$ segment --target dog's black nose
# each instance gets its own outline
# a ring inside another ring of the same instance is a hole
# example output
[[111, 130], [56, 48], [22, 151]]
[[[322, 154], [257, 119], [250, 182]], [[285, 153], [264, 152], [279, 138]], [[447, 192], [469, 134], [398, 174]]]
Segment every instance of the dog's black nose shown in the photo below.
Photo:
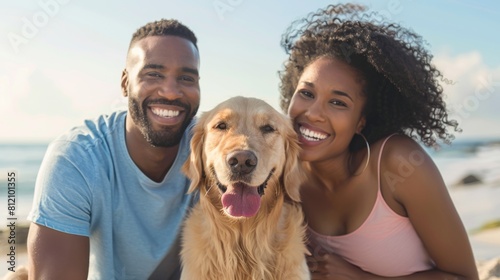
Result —
[[248, 174], [254, 170], [256, 166], [258, 161], [256, 156], [253, 152], [249, 151], [237, 151], [231, 153], [227, 156], [226, 160], [231, 169], [232, 172], [237, 173], [244, 175], [244, 174]]

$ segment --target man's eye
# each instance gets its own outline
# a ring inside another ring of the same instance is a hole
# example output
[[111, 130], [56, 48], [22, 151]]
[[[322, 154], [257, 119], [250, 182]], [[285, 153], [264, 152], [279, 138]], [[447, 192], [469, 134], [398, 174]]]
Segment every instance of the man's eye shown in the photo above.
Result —
[[195, 82], [195, 79], [193, 77], [187, 76], [182, 76], [179, 78], [181, 81], [190, 82]]
[[147, 75], [151, 77], [160, 78], [164, 76], [156, 72], [151, 72], [147, 74]]

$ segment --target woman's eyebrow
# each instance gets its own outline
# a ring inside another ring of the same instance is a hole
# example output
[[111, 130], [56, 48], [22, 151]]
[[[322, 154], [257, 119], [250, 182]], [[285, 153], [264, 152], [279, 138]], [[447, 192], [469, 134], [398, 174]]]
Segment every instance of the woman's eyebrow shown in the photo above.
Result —
[[352, 97], [347, 93], [342, 91], [337, 90], [333, 90], [332, 93], [333, 94], [344, 96], [348, 98], [352, 101], [354, 101]]
[[[337, 95], [344, 96], [348, 98], [352, 101], [354, 101], [350, 94], [347, 93], [339, 90], [334, 90], [330, 93]], [[309, 87], [314, 88], [314, 83], [306, 81], [301, 81], [301, 84], [303, 84]]]

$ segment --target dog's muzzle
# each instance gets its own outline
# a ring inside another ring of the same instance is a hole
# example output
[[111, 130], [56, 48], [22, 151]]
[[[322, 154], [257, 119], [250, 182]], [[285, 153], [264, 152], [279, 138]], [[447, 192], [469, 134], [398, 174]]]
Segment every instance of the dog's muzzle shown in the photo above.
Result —
[[234, 177], [241, 176], [245, 176], [253, 172], [258, 163], [258, 160], [254, 152], [247, 150], [240, 150], [229, 153], [226, 157], [226, 161]]
[[264, 182], [257, 186], [248, 185], [245, 181], [232, 181], [229, 186], [223, 185], [219, 180], [213, 165], [210, 169], [222, 196], [221, 194], [221, 201], [225, 212], [230, 216], [238, 218], [241, 217], [251, 217], [258, 213], [260, 206], [261, 198], [264, 194], [264, 191], [271, 177], [275, 171], [274, 167], [270, 172]]

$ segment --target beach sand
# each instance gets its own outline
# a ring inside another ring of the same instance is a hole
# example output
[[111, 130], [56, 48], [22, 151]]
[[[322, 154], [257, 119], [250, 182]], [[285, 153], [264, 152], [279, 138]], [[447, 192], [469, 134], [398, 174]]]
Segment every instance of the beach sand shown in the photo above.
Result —
[[[486, 248], [491, 249], [495, 252], [498, 252], [493, 257], [487, 260], [478, 261], [477, 263], [479, 275], [481, 280], [500, 280], [500, 228], [494, 228], [477, 233], [470, 236], [471, 243], [475, 251], [479, 248]], [[26, 238], [28, 230], [28, 224], [24, 224], [16, 228], [16, 246], [15, 250], [16, 258], [16, 267], [27, 265], [27, 261]], [[4, 275], [8, 272], [7, 255], [10, 250], [8, 242], [1, 242], [0, 249], [2, 264], [2, 270], [0, 270], [0, 275]], [[9, 232], [2, 230], [0, 233], [1, 240], [7, 240]]]
[[473, 238], [476, 240], [484, 242], [489, 243], [500, 246], [500, 228], [495, 228], [497, 229], [493, 229], [478, 233], [478, 234], [473, 235]]
[[[26, 244], [26, 240], [29, 228], [29, 225], [26, 221], [25, 223], [17, 224], [15, 230], [11, 232], [11, 231], [8, 227], [0, 229], [0, 240], [3, 240], [0, 244], [0, 259], [1, 263], [0, 268], [0, 277], [2, 277], [8, 273], [10, 273], [9, 268], [16, 269], [22, 266], [26, 266], [28, 261]], [[16, 244], [8, 242], [14, 240]], [[16, 239], [8, 239], [12, 236]]]
[[494, 250], [498, 254], [494, 257], [488, 260], [480, 261], [477, 263], [479, 275], [481, 280], [500, 280], [500, 228], [494, 228], [477, 233], [470, 236], [471, 243], [475, 251], [482, 250], [480, 249], [489, 250]]

